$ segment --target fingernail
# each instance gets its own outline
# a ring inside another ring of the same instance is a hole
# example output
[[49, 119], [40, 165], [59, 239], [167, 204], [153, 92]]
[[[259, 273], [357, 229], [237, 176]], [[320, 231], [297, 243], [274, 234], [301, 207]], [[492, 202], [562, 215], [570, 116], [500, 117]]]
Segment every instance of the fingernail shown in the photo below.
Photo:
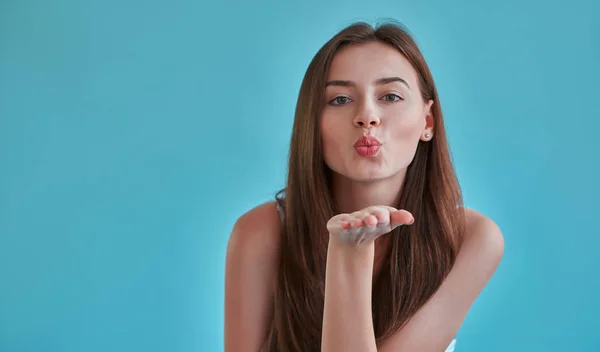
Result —
[[410, 220], [409, 225], [412, 225], [413, 224], [415, 220], [414, 217], [413, 217], [411, 221]]

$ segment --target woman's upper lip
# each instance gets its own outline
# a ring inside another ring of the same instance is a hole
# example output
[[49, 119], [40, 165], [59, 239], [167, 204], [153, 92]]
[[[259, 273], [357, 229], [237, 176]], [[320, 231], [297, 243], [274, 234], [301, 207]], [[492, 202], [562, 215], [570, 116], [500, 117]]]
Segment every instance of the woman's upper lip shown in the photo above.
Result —
[[359, 139], [358, 139], [354, 145], [355, 147], [366, 146], [377, 146], [381, 145], [381, 143], [377, 138], [370, 136], [363, 136]]

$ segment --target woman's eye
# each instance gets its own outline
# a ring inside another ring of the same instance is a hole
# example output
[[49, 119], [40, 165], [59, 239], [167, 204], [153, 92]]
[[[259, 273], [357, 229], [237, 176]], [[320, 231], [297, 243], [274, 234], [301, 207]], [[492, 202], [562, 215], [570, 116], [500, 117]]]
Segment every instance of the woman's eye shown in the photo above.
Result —
[[342, 105], [347, 103], [351, 100], [347, 97], [341, 96], [338, 96], [331, 101], [329, 102], [333, 105]]
[[401, 100], [403, 99], [399, 96], [395, 94], [388, 94], [386, 95], [382, 98], [386, 101], [392, 102]]

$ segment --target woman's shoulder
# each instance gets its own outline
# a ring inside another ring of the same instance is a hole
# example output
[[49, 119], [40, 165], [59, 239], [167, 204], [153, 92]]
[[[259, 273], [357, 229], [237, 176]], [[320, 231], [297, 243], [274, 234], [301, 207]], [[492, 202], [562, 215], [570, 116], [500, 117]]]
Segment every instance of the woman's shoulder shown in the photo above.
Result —
[[466, 240], [473, 240], [481, 246], [484, 246], [492, 251], [501, 257], [504, 250], [504, 240], [502, 232], [497, 223], [490, 217], [474, 209], [464, 207], [466, 223]]
[[275, 260], [279, 251], [281, 227], [281, 222], [278, 207], [276, 201], [271, 201], [259, 204], [248, 210], [238, 217], [233, 227], [228, 243], [228, 255], [248, 257], [252, 257], [263, 258], [260, 260], [266, 260], [270, 259]]
[[494, 230], [499, 230], [499, 228], [495, 221], [485, 214], [472, 208], [464, 207], [465, 218], [466, 222], [467, 229], [479, 228], [479, 229], [483, 228], [489, 230], [496, 229]]

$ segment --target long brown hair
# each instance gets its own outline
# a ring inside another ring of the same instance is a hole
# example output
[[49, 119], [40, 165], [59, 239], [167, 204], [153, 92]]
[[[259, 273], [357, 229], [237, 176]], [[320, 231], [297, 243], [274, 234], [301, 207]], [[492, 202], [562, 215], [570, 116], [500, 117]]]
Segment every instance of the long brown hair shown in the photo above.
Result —
[[381, 271], [373, 287], [372, 303], [375, 334], [378, 344], [402, 327], [436, 291], [452, 267], [462, 240], [465, 224], [461, 191], [452, 163], [444, 127], [441, 106], [432, 75], [417, 45], [408, 30], [398, 23], [388, 21], [375, 27], [363, 22], [353, 24], [340, 31], [319, 50], [309, 65], [301, 86], [293, 125], [286, 187], [277, 194], [277, 200], [285, 211], [282, 232], [281, 250], [274, 303], [274, 315], [266, 346], [267, 351], [296, 352], [320, 351], [324, 298], [325, 269], [328, 238], [325, 226], [328, 220], [337, 213], [331, 194], [331, 172], [323, 161], [319, 118], [323, 107], [325, 83], [332, 59], [338, 50], [345, 45], [378, 41], [391, 45], [404, 55], [416, 70], [423, 100], [433, 99], [434, 138], [428, 142], [419, 142], [414, 159], [408, 168], [398, 207], [410, 211], [415, 219], [414, 225], [397, 228], [391, 236], [391, 244]]

